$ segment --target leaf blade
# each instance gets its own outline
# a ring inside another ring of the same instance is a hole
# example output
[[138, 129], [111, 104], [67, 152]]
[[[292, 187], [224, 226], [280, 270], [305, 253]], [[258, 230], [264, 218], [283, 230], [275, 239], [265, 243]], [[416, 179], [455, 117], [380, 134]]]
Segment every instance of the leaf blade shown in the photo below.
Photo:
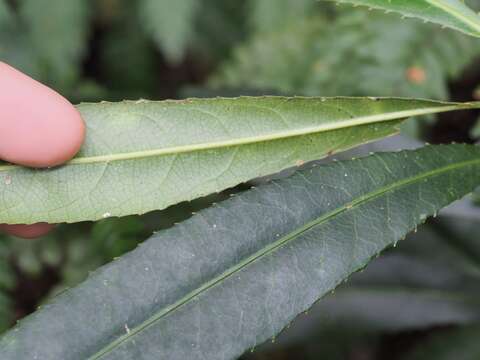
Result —
[[69, 357], [73, 359], [129, 359], [140, 351], [144, 359], [169, 358], [202, 358], [223, 359], [238, 356], [246, 349], [275, 335], [297, 315], [334, 288], [353, 272], [363, 267], [378, 252], [400, 239], [426, 217], [474, 188], [480, 180], [480, 148], [466, 145], [432, 146], [420, 150], [381, 154], [358, 160], [337, 163], [308, 170], [289, 178], [244, 193], [193, 217], [180, 225], [160, 233], [132, 253], [94, 273], [92, 277], [76, 289], [66, 292], [0, 340], [0, 353], [4, 359], [27, 358], [35, 353], [46, 359]]
[[79, 109], [87, 123], [88, 133], [86, 143], [79, 155], [65, 166], [41, 171], [27, 169], [12, 165], [0, 165], [0, 192], [3, 196], [4, 207], [0, 212], [0, 223], [74, 222], [143, 213], [226, 189], [253, 178], [270, 174], [292, 166], [395, 133], [398, 123], [406, 117], [430, 113], [477, 108], [479, 103], [446, 103], [421, 100], [362, 98], [295, 98], [265, 97], [227, 99], [150, 102], [146, 101], [79, 105]]
[[[35, 61], [41, 70], [39, 76], [43, 81], [59, 90], [65, 91], [72, 88], [73, 84], [79, 76], [79, 66], [87, 48], [88, 30], [90, 15], [89, 2], [85, 0], [75, 0], [67, 2], [61, 1], [37, 1], [27, 0], [20, 4], [19, 11], [21, 19], [27, 24], [26, 35], [28, 39], [28, 47], [34, 49]], [[44, 11], [47, 7], [51, 11]], [[46, 37], [50, 41], [45, 41]]]
[[151, 35], [159, 48], [164, 52], [168, 60], [174, 64], [179, 63], [182, 59], [186, 51], [194, 31], [195, 16], [200, 5], [198, 1], [192, 0], [180, 0], [173, 3], [168, 1], [148, 0], [143, 0], [139, 3], [140, 9], [140, 15], [142, 16], [144, 25], [146, 29]]
[[329, 1], [335, 1], [339, 3], [350, 3], [356, 5], [368, 6], [368, 7], [401, 13], [405, 16], [414, 17], [439, 24], [446, 27], [449, 27], [475, 37], [480, 37], [480, 17], [462, 1], [456, 0], [421, 0], [417, 1], [391, 0], [387, 1], [383, 0], [326, 0]]

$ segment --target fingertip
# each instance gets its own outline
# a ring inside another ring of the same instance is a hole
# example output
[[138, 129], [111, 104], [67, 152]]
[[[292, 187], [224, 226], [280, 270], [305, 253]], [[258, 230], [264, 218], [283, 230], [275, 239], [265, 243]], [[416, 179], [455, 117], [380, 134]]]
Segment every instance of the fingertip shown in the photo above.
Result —
[[37, 238], [43, 236], [47, 234], [56, 226], [55, 224], [41, 223], [30, 225], [12, 225], [0, 224], [0, 229], [5, 232], [11, 235], [22, 238], [27, 239], [32, 239]]
[[32, 167], [50, 167], [60, 165], [75, 156], [80, 149], [84, 140], [86, 131], [85, 124], [78, 110], [66, 99], [53, 90], [4, 63], [0, 62], [0, 107], [1, 111], [0, 124], [0, 157], [9, 162]]

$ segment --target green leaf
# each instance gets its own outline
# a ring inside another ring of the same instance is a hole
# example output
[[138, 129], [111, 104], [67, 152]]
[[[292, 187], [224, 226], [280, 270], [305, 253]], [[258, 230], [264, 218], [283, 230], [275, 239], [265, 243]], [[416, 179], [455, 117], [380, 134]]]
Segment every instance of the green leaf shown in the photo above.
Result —
[[448, 263], [442, 266], [425, 263], [424, 259], [403, 256], [396, 253], [382, 257], [368, 267], [364, 273], [354, 275], [349, 283], [335, 290], [335, 294], [316, 305], [309, 313], [309, 322], [313, 321], [323, 327], [332, 323], [338, 323], [365, 331], [384, 331], [395, 332], [416, 329], [423, 329], [435, 326], [470, 323], [475, 323], [480, 321], [478, 279], [448, 268]]
[[461, 0], [326, 0], [329, 1], [334, 1], [338, 3], [350, 3], [356, 6], [357, 5], [367, 6], [371, 8], [386, 10], [387, 12], [392, 11], [400, 13], [408, 17], [414, 17], [433, 22], [446, 27], [452, 28], [472, 36], [480, 37], [480, 17]]
[[263, 98], [207, 99], [155, 102], [144, 101], [115, 103], [85, 104], [78, 107], [88, 126], [86, 142], [78, 157], [64, 166], [45, 170], [34, 170], [12, 165], [0, 165], [0, 185], [2, 200], [0, 223], [73, 222], [144, 213], [220, 191], [251, 179], [273, 173], [350, 147], [395, 133], [400, 120], [411, 116], [480, 107], [480, 103], [444, 103], [421, 100], [364, 98], [298, 98], [264, 97]]
[[469, 192], [480, 182], [480, 148], [469, 145], [428, 146], [420, 150], [378, 154], [363, 159], [334, 163], [305, 170], [290, 178], [274, 182], [246, 192], [202, 212], [181, 224], [157, 234], [134, 251], [97, 271], [83, 284], [61, 295], [0, 339], [0, 356], [2, 360], [31, 358], [52, 359], [130, 359], [140, 356], [144, 359], [231, 359], [274, 336], [300, 313], [307, 309], [356, 271], [366, 266], [372, 257], [402, 238], [430, 215]]
[[7, 5], [6, 0], [0, 0], [0, 26], [2, 26], [11, 22], [11, 18], [12, 16], [11, 11], [8, 4]]
[[470, 133], [471, 137], [475, 138], [476, 139], [480, 138], [480, 118], [476, 123], [474, 127], [472, 128]]
[[[400, 251], [412, 258], [419, 259], [425, 266], [430, 265], [442, 268], [444, 273], [448, 271], [452, 273], [448, 276], [451, 280], [443, 280], [442, 284], [446, 286], [450, 283], [454, 290], [459, 283], [463, 284], [462, 289], [466, 289], [470, 282], [464, 279], [460, 280], [456, 283], [452, 279], [463, 276], [475, 279], [474, 283], [476, 283], [480, 277], [480, 245], [473, 235], [480, 229], [480, 224], [462, 215], [458, 215], [444, 216], [449, 213], [445, 210], [442, 217], [438, 220], [434, 221], [417, 233], [411, 235], [412, 241], [403, 243]], [[433, 248], [437, 249], [433, 255], [431, 250]], [[479, 288], [474, 285], [473, 289], [477, 290]], [[453, 275], [454, 271], [457, 275]]]
[[77, 78], [79, 70], [79, 65], [85, 50], [88, 33], [89, 9], [89, 0], [22, 0], [19, 9], [21, 18], [25, 24], [29, 45], [35, 53], [35, 57], [41, 70], [41, 79], [58, 89], [63, 90], [70, 87]]
[[322, 327], [334, 324], [338, 324], [366, 332], [388, 332], [411, 331], [425, 329], [436, 326], [444, 326], [456, 324], [476, 323], [480, 320], [478, 292], [457, 290], [449, 291], [424, 288], [393, 286], [387, 285], [382, 287], [368, 286], [347, 288], [340, 290], [335, 290], [335, 294], [321, 302], [309, 312], [312, 320], [317, 320], [318, 326]]
[[159, 48], [163, 51], [170, 62], [177, 63], [182, 60], [194, 30], [194, 20], [199, 4], [199, 0], [177, 0], [173, 2], [166, 0], [141, 0], [140, 4], [140, 14], [147, 30], [153, 37]]
[[38, 78], [40, 74], [40, 69], [38, 68], [38, 64], [35, 53], [31, 47], [29, 41], [27, 34], [19, 23], [17, 15], [16, 17], [5, 0], [1, 0], [0, 3], [0, 57], [2, 61], [13, 65], [17, 68], [30, 75]]
[[286, 94], [333, 96], [337, 94], [353, 96], [365, 96], [374, 95], [442, 99], [449, 99], [448, 82], [460, 75], [467, 65], [480, 55], [480, 42], [476, 39], [451, 30], [439, 31], [438, 27], [431, 24], [398, 21], [396, 16], [367, 11], [363, 8], [353, 9], [344, 9], [330, 24], [317, 16], [291, 24], [276, 32], [256, 35], [233, 51], [231, 58], [220, 67], [210, 80], [210, 86], [219, 89], [231, 88], [271, 90]]
[[428, 360], [432, 359], [439, 360], [449, 360], [453, 359], [462, 360], [476, 360], [480, 358], [480, 345], [478, 341], [480, 334], [480, 325], [466, 326], [468, 327], [449, 329], [445, 331], [432, 334], [413, 351], [401, 359], [408, 360]]
[[[329, 333], [332, 328], [348, 329], [365, 334], [376, 334], [426, 329], [434, 327], [477, 323], [480, 319], [479, 265], [471, 262], [471, 254], [458, 250], [460, 240], [458, 235], [469, 235], [471, 244], [475, 246], [471, 251], [479, 250], [480, 246], [475, 235], [478, 231], [480, 223], [467, 222], [456, 216], [451, 219], [442, 211], [437, 219], [419, 228], [417, 232], [411, 234], [395, 248], [387, 252], [379, 258], [372, 261], [364, 271], [352, 275], [348, 282], [335, 289], [335, 293], [328, 296], [309, 310], [307, 316], [289, 326], [278, 338], [276, 342], [280, 347], [300, 343], [305, 347], [305, 338], [312, 337], [320, 347], [327, 345], [316, 337], [319, 332]], [[462, 230], [452, 237], [452, 230]], [[446, 225], [455, 225], [454, 229]]]

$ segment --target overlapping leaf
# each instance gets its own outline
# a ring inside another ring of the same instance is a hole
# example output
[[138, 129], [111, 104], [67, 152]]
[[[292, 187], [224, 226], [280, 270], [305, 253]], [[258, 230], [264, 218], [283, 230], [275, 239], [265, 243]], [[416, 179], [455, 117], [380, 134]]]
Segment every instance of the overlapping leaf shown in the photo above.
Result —
[[308, 309], [312, 304], [366, 264], [383, 249], [401, 239], [421, 222], [447, 204], [469, 192], [480, 183], [480, 148], [468, 145], [428, 146], [420, 150], [378, 154], [362, 159], [335, 163], [306, 170], [286, 179], [251, 190], [204, 211], [181, 224], [155, 235], [138, 249], [99, 270], [80, 286], [62, 294], [0, 339], [0, 357], [5, 360], [29, 358], [54, 359], [130, 359], [140, 356], [144, 359], [191, 359], [195, 358], [232, 359], [251, 347], [274, 336], [299, 313]]
[[421, 19], [439, 24], [443, 26], [452, 28], [473, 36], [480, 37], [480, 17], [461, 0], [327, 0], [339, 3], [350, 3], [354, 5], [361, 5], [384, 10], [397, 12], [410, 17], [416, 17]]
[[143, 213], [226, 189], [242, 182], [312, 160], [340, 150], [394, 133], [400, 120], [411, 116], [478, 107], [478, 103], [444, 103], [420, 100], [361, 98], [298, 98], [264, 97], [248, 98], [151, 102], [145, 101], [135, 102], [88, 104], [78, 106], [89, 128], [86, 143], [77, 158], [64, 166], [45, 170], [33, 170], [11, 165], [0, 165], [0, 193], [2, 204], [0, 211], [0, 223], [72, 222]]

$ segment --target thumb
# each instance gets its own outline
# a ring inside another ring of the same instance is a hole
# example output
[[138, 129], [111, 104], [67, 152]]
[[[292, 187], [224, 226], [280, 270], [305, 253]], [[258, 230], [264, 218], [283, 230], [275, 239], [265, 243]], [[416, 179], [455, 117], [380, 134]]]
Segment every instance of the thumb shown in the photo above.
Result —
[[[85, 126], [79, 113], [67, 100], [54, 91], [27, 76], [4, 63], [0, 62], [0, 158], [9, 162], [32, 167], [49, 167], [58, 165], [70, 159], [79, 151], [85, 135]], [[27, 238], [39, 237], [45, 234], [55, 226], [51, 224], [41, 223], [32, 225], [12, 225], [0, 224], [0, 229], [16, 236]]]
[[0, 158], [9, 162], [32, 167], [49, 167], [58, 165], [70, 159], [79, 151], [85, 136], [85, 125], [78, 111], [63, 97], [51, 89], [4, 63], [0, 62]]
[[26, 239], [31, 239], [43, 236], [52, 230], [55, 226], [54, 224], [40, 223], [30, 225], [12, 225], [0, 224], [0, 230], [6, 232], [11, 235]]

